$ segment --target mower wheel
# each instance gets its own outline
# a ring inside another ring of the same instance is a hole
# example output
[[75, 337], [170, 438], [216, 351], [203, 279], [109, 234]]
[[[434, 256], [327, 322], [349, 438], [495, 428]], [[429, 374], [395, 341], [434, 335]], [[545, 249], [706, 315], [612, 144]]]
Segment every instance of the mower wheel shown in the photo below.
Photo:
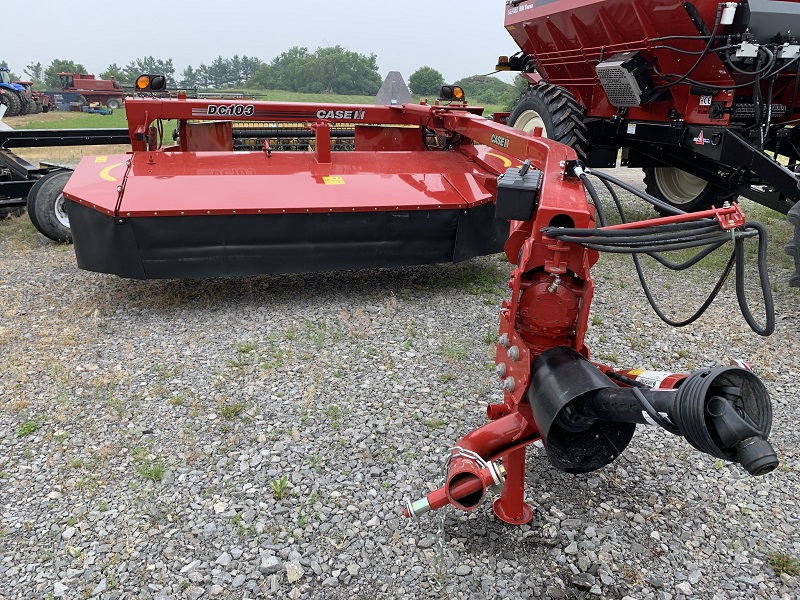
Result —
[[714, 206], [719, 206], [726, 201], [734, 199], [736, 195], [712, 186], [708, 181], [675, 167], [644, 167], [644, 174], [645, 189], [647, 193], [675, 207], [687, 212], [694, 212], [708, 209]]
[[564, 88], [551, 84], [542, 83], [529, 87], [518, 99], [512, 109], [507, 121], [511, 127], [533, 134], [535, 127], [542, 127], [542, 136], [573, 147], [581, 160], [586, 160], [589, 148], [588, 133], [583, 117], [583, 110], [573, 95]]
[[27, 204], [30, 219], [35, 228], [53, 241], [71, 243], [72, 237], [66, 207], [66, 201], [61, 193], [73, 171], [63, 170], [48, 174], [37, 181], [32, 187], [28, 195]]
[[120, 99], [114, 98], [112, 98], [107, 100], [106, 106], [110, 109], [115, 110], [119, 109], [121, 107], [121, 103]]
[[10, 117], [19, 115], [21, 107], [20, 99], [16, 93], [8, 91], [9, 92], [0, 92], [0, 102], [7, 107], [6, 116]]

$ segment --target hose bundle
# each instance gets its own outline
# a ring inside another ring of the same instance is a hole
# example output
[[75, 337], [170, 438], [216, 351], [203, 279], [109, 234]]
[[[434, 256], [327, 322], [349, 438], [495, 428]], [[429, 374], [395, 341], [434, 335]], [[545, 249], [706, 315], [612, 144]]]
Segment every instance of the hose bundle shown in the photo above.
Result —
[[[656, 225], [642, 228], [621, 230], [549, 227], [542, 229], [542, 233], [553, 239], [576, 244], [602, 252], [631, 254], [643, 291], [656, 314], [669, 325], [679, 327], [692, 323], [702, 315], [717, 296], [735, 266], [735, 285], [738, 304], [746, 322], [758, 335], [767, 336], [773, 332], [775, 326], [774, 305], [767, 270], [766, 256], [767, 248], [767, 232], [759, 222], [746, 223], [741, 228], [725, 230], [715, 218], [703, 218], [694, 221]], [[673, 271], [682, 271], [692, 266], [730, 241], [734, 245], [730, 258], [709, 295], [697, 311], [687, 319], [676, 321], [666, 316], [655, 300], [645, 279], [638, 254], [646, 254]], [[626, 222], [623, 208], [612, 184], [622, 188], [666, 212], [679, 215], [685, 213], [605, 173], [592, 171], [578, 165], [575, 171], [584, 183], [597, 209], [599, 223], [605, 227], [606, 221], [598, 195], [587, 175], [591, 174], [600, 179], [610, 193], [622, 221]], [[744, 264], [744, 239], [758, 237], [758, 273], [765, 311], [765, 322], [762, 326], [753, 316], [746, 297]], [[660, 253], [689, 248], [702, 248], [695, 254], [683, 262], [673, 262]]]

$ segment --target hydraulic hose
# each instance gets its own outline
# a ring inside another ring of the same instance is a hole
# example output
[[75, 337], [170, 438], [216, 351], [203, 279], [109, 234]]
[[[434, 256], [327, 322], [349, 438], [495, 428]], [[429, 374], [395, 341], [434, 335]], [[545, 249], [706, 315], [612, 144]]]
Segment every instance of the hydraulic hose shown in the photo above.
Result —
[[[703, 219], [693, 222], [658, 225], [642, 230], [607, 230], [547, 227], [542, 230], [545, 235], [567, 243], [572, 243], [603, 252], [631, 254], [640, 283], [651, 307], [664, 322], [675, 327], [685, 326], [697, 320], [707, 309], [719, 293], [735, 264], [735, 286], [738, 304], [745, 320], [754, 332], [763, 336], [771, 335], [775, 326], [774, 304], [766, 265], [767, 235], [765, 228], [759, 223], [747, 223], [738, 230], [725, 231], [712, 219]], [[638, 254], [647, 254], [671, 270], [683, 270], [695, 264], [731, 240], [735, 243], [733, 252], [713, 288], [701, 306], [689, 317], [683, 320], [671, 320], [659, 307], [646, 281]], [[765, 321], [763, 325], [756, 321], [748, 303], [745, 288], [744, 259], [744, 238], [758, 237], [758, 258], [757, 265], [765, 312]], [[623, 223], [626, 222], [624, 211], [612, 183], [658, 207], [662, 205], [674, 214], [687, 214], [607, 174], [580, 168], [575, 170], [584, 183], [588, 183], [587, 173], [597, 176], [610, 193]], [[676, 264], [659, 253], [701, 246], [705, 248], [688, 259]], [[594, 187], [589, 183], [587, 191], [596, 205], [600, 206], [600, 199]], [[604, 213], [599, 219], [605, 223]]]

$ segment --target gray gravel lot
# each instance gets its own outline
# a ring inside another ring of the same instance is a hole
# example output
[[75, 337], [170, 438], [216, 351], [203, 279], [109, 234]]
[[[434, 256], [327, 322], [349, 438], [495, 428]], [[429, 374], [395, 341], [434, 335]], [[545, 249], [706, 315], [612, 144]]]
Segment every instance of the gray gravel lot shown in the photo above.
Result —
[[[71, 247], [55, 245], [37, 234], [23, 216], [0, 225], [0, 598], [498, 598], [798, 598], [798, 578], [772, 568], [777, 562], [800, 558], [800, 446], [797, 367], [800, 335], [800, 294], [789, 286], [785, 260], [770, 263], [779, 322], [774, 336], [760, 339], [744, 324], [729, 286], [697, 325], [670, 329], [649, 309], [626, 257], [604, 256], [593, 273], [597, 288], [588, 340], [595, 356], [617, 365], [683, 371], [749, 357], [773, 396], [775, 415], [772, 438], [783, 465], [762, 478], [747, 478], [740, 468], [694, 452], [682, 439], [642, 426], [624, 456], [606, 469], [579, 477], [551, 469], [542, 450], [529, 451], [527, 499], [535, 512], [532, 524], [513, 528], [496, 519], [488, 502], [469, 514], [446, 510], [441, 548], [436, 514], [411, 523], [401, 516], [403, 501], [439, 487], [442, 455], [455, 440], [485, 421], [485, 404], [503, 397], [492, 363], [498, 311], [510, 267], [495, 256], [463, 264], [387, 270], [198, 281], [131, 281], [77, 270]], [[670, 278], [652, 274], [661, 298], [680, 313], [699, 303], [711, 284], [702, 272]]]

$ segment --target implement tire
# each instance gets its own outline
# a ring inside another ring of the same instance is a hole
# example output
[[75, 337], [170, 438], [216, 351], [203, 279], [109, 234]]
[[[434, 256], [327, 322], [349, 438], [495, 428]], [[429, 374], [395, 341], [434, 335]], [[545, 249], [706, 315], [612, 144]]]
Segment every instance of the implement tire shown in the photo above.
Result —
[[669, 204], [686, 212], [694, 212], [708, 209], [714, 206], [720, 207], [724, 202], [733, 200], [737, 195], [715, 187], [705, 180], [675, 167], [643, 167], [644, 175], [645, 191], [651, 195]]
[[578, 158], [585, 161], [589, 150], [588, 132], [583, 119], [583, 110], [573, 95], [564, 88], [551, 84], [541, 83], [532, 86], [520, 95], [511, 111], [507, 121], [509, 125], [517, 129], [530, 133], [537, 127], [541, 127], [543, 137], [568, 145], [576, 151]]
[[62, 194], [63, 189], [72, 173], [68, 170], [60, 170], [41, 177], [32, 187], [27, 197], [27, 206], [30, 220], [36, 229], [44, 235], [54, 241], [64, 243], [72, 243], [72, 236], [66, 209], [67, 203]]

